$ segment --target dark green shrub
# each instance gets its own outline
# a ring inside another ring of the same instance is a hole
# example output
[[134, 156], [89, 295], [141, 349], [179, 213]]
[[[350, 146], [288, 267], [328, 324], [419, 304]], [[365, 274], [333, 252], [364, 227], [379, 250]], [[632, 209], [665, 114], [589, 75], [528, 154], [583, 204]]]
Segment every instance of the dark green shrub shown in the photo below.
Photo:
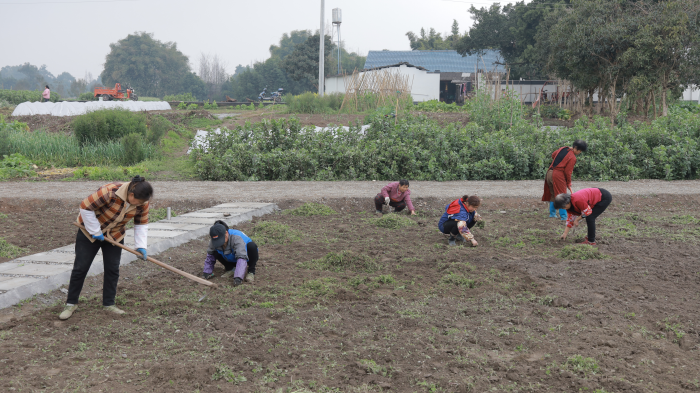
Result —
[[97, 101], [100, 99], [97, 97], [95, 97], [94, 92], [86, 92], [81, 94], [80, 94], [78, 98], [79, 101]]
[[338, 112], [342, 104], [344, 95], [340, 94], [327, 94], [320, 98], [317, 93], [307, 92], [296, 96], [289, 96], [285, 98], [288, 110], [291, 113], [316, 114], [331, 113]]
[[120, 109], [105, 109], [95, 111], [76, 117], [73, 121], [72, 125], [75, 136], [81, 144], [113, 140], [117, 140], [128, 134], [138, 134], [145, 137], [147, 133], [146, 116], [143, 114]]
[[172, 123], [161, 115], [156, 115], [151, 117], [149, 122], [147, 134], [147, 142], [151, 144], [156, 145], [165, 134], [175, 126]]
[[124, 150], [124, 165], [132, 165], [145, 160], [146, 152], [144, 148], [144, 141], [142, 135], [133, 133], [127, 135], [122, 138], [122, 143]]

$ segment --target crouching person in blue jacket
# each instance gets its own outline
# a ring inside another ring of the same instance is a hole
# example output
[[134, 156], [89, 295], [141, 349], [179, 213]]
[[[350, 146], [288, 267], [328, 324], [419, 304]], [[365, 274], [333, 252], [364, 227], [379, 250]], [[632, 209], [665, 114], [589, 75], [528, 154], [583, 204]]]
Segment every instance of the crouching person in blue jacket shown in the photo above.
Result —
[[241, 285], [244, 280], [250, 283], [254, 282], [254, 276], [257, 262], [259, 257], [257, 245], [247, 236], [243, 232], [233, 229], [229, 229], [225, 222], [218, 220], [210, 229], [210, 241], [204, 266], [203, 275], [204, 279], [209, 279], [214, 276], [213, 271], [216, 261], [224, 265], [225, 273], [220, 277], [230, 277], [232, 274], [234, 278], [233, 286]]
[[474, 226], [477, 221], [481, 219], [476, 210], [480, 205], [481, 201], [479, 197], [475, 196], [470, 196], [464, 195], [461, 199], [457, 199], [446, 206], [445, 211], [438, 223], [438, 228], [442, 233], [450, 235], [449, 241], [449, 245], [456, 245], [456, 239], [463, 241], [469, 240], [474, 248], [478, 244], [470, 230]]

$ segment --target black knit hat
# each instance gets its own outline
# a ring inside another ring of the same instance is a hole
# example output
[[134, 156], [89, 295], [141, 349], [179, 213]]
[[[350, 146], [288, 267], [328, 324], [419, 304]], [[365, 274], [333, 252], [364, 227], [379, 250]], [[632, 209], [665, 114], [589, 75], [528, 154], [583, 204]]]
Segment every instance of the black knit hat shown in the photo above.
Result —
[[214, 249], [222, 247], [224, 245], [225, 241], [226, 228], [220, 224], [214, 224], [210, 229], [211, 244]]

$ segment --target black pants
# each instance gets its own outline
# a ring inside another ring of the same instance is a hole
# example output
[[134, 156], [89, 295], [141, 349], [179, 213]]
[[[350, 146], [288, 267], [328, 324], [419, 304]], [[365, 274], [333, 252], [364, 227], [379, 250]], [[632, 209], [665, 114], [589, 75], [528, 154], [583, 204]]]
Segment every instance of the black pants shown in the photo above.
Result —
[[610, 193], [606, 190], [602, 188], [599, 188], [602, 194], [601, 201], [592, 207], [592, 214], [586, 217], [586, 221], [588, 229], [588, 242], [595, 242], [596, 230], [595, 220], [599, 215], [603, 213], [612, 201], [612, 197]]
[[[459, 220], [449, 219], [447, 221], [443, 223], [443, 225], [444, 233], [452, 235], [454, 237], [460, 237], [461, 235], [459, 231], [458, 224]], [[467, 224], [467, 227], [470, 229], [474, 226], [475, 222], [473, 220], [471, 224]]]
[[[257, 245], [252, 241], [247, 244], [248, 262], [248, 272], [254, 274], [256, 269], [256, 265], [259, 258], [259, 254]], [[214, 253], [217, 261], [224, 265], [225, 271], [229, 271], [235, 269], [237, 263], [233, 262], [229, 262], [218, 252]]]
[[[385, 201], [385, 197], [380, 193], [375, 196], [374, 201], [376, 210], [377, 210], [381, 211]], [[395, 208], [395, 212], [399, 212], [405, 209], [406, 205], [406, 203], [404, 200], [397, 202], [392, 201], [394, 200], [390, 200], [389, 206], [390, 206]]]
[[[119, 269], [122, 249], [105, 241], [99, 241], [91, 242], [84, 234], [81, 230], [77, 231], [75, 251], [76, 255], [68, 289], [67, 303], [72, 304], [78, 304], [79, 297], [86, 277], [89, 270], [98, 251], [102, 250], [104, 269], [103, 298], [103, 306], [111, 306], [115, 304], [116, 291], [119, 277]], [[120, 241], [123, 245], [124, 240]]]

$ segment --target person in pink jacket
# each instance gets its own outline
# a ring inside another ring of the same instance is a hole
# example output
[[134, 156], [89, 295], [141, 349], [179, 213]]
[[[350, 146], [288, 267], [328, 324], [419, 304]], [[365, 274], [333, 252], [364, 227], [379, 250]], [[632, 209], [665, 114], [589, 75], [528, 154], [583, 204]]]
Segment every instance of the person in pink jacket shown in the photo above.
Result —
[[374, 201], [377, 214], [382, 214], [383, 205], [387, 205], [394, 208], [394, 212], [398, 213], [407, 207], [411, 215], [415, 215], [415, 209], [411, 202], [409, 186], [409, 181], [404, 179], [397, 182], [393, 182], [383, 187], [380, 193], [375, 196]]
[[50, 89], [48, 85], [45, 85], [45, 90], [43, 91], [42, 98], [42, 102], [49, 102], [50, 100]]

